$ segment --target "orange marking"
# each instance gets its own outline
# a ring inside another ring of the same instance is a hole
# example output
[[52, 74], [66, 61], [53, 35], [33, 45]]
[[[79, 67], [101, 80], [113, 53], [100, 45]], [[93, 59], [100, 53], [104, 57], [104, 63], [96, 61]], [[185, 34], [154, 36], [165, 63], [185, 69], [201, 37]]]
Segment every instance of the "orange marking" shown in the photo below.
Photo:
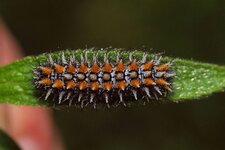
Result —
[[85, 81], [83, 81], [79, 83], [79, 89], [82, 90], [86, 89], [88, 85], [89, 84]]
[[67, 69], [67, 72], [73, 74], [71, 73], [75, 73], [76, 70], [74, 66], [73, 65], [69, 65]]
[[142, 65], [141, 64], [141, 68], [144, 70], [148, 70], [152, 68], [154, 64], [153, 65], [153, 61], [150, 61], [146, 63]]
[[156, 80], [156, 83], [163, 86], [168, 85], [170, 85], [167, 81], [162, 78], [160, 78]]
[[103, 86], [105, 90], [110, 91], [112, 88], [112, 82], [110, 81], [108, 82], [103, 83]]
[[39, 84], [47, 86], [51, 86], [52, 83], [50, 79], [48, 78], [44, 78], [40, 80], [39, 83]]
[[146, 78], [148, 79], [144, 79], [144, 84], [148, 86], [154, 85], [155, 83], [153, 79], [151, 78]]
[[138, 88], [139, 86], [140, 88], [140, 80], [138, 79], [134, 79], [136, 80], [131, 80], [131, 84], [130, 82], [131, 86]]
[[128, 67], [129, 70], [137, 70], [138, 68], [138, 66], [135, 58]]
[[98, 90], [99, 88], [99, 83], [97, 82], [94, 82], [90, 83], [91, 90], [94, 91]]
[[68, 81], [67, 80], [66, 87], [68, 89], [73, 89], [76, 85], [74, 81], [72, 80]]
[[86, 73], [88, 71], [88, 67], [84, 64], [82, 63], [79, 69], [79, 72]]
[[123, 62], [122, 61], [121, 59], [120, 61], [115, 68], [116, 71], [124, 71], [125, 70], [125, 66]]
[[55, 83], [51, 86], [54, 88], [59, 88], [57, 89], [63, 88], [64, 84], [65, 83], [61, 81], [63, 80], [57, 79], [53, 82]]
[[100, 70], [100, 68], [97, 63], [94, 63], [91, 68], [90, 70], [91, 72], [98, 73]]
[[107, 62], [108, 63], [104, 63], [106, 64], [102, 67], [102, 69], [104, 72], [110, 72], [108, 73], [112, 72], [112, 68], [111, 64]]
[[57, 64], [54, 64], [56, 72], [57, 73], [59, 74], [64, 72], [65, 67]]
[[52, 69], [49, 67], [44, 67], [41, 66], [37, 68], [42, 71], [43, 74], [48, 75], [52, 73]]
[[158, 71], [167, 71], [169, 69], [169, 65], [167, 64], [163, 64], [156, 67], [157, 72]]
[[126, 82], [124, 81], [120, 81], [118, 82], [117, 83], [117, 88], [122, 89], [120, 90], [125, 90], [126, 86]]

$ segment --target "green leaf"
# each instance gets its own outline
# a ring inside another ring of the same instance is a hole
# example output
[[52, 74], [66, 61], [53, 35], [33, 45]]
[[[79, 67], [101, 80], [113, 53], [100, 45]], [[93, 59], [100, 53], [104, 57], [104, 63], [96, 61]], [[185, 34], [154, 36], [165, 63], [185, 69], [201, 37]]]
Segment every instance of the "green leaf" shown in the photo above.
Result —
[[0, 131], [0, 150], [20, 150], [20, 149], [16, 143], [5, 133], [1, 130]]
[[224, 91], [225, 85], [225, 67], [212, 64], [203, 63], [190, 61], [179, 59], [175, 59], [175, 63], [174, 70], [175, 70], [177, 74], [176, 78], [173, 81], [174, 91], [173, 95], [171, 95], [170, 99], [174, 101], [181, 101], [201, 98], [202, 96], [206, 96], [211, 94], [214, 92]]
[[[172, 69], [176, 71], [177, 75], [172, 81], [173, 87], [173, 93], [168, 96], [168, 100], [176, 102], [197, 99], [209, 95], [214, 92], [224, 91], [225, 85], [225, 67], [212, 64], [198, 62], [186, 60], [175, 58], [163, 57], [162, 61], [166, 62], [171, 61], [175, 62], [173, 67], [172, 65]], [[44, 62], [47, 58], [47, 54], [43, 54], [35, 57], [26, 57], [13, 63], [6, 66], [0, 68], [0, 103], [7, 103], [21, 105], [47, 105], [37, 99], [39, 98], [35, 95], [35, 89], [33, 83], [33, 68], [37, 66], [39, 62]], [[128, 60], [129, 52], [116, 49], [107, 50], [110, 60], [115, 60], [118, 52], [120, 52], [123, 59]], [[81, 53], [84, 53], [84, 50], [66, 50], [64, 55], [69, 55], [74, 54], [79, 61]], [[134, 56], [141, 60], [143, 52], [141, 51], [133, 51]], [[91, 50], [87, 51], [88, 58], [92, 58], [93, 54], [97, 51]], [[102, 60], [106, 50], [100, 50], [98, 57]], [[61, 56], [61, 52], [56, 52], [52, 54], [53, 57], [58, 58]], [[154, 55], [149, 52], [148, 57], [152, 58]]]

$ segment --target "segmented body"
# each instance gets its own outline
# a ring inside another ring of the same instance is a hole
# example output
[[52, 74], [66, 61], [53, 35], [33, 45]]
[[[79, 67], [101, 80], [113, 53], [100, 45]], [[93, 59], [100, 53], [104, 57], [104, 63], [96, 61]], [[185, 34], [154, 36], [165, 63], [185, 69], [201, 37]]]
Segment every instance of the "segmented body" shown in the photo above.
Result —
[[[98, 61], [98, 51], [93, 56], [93, 58], [90, 62], [87, 58], [86, 53], [80, 55], [80, 61], [76, 61], [73, 55], [66, 58], [65, 57], [63, 52], [59, 62], [55, 62], [50, 54], [48, 62], [43, 65], [37, 66], [34, 71], [36, 75], [34, 78], [36, 87], [44, 92], [46, 101], [50, 97], [56, 101], [57, 98], [57, 104], [80, 104], [82, 107], [91, 103], [93, 103], [95, 108], [96, 103], [105, 103], [109, 108], [111, 104], [121, 103], [125, 105], [127, 101], [141, 98], [150, 99], [158, 99], [158, 97], [165, 97], [167, 93], [172, 91], [171, 86], [170, 79], [175, 76], [175, 72], [170, 69], [171, 63], [160, 63], [161, 57], [149, 60], [148, 61], [147, 56], [144, 52], [141, 60], [136, 60], [132, 54], [129, 55], [129, 61], [124, 62], [120, 57], [119, 52], [115, 62], [110, 62], [107, 52], [105, 53], [103, 62]], [[129, 96], [128, 100], [124, 99]], [[132, 99], [130, 95], [134, 95]]]

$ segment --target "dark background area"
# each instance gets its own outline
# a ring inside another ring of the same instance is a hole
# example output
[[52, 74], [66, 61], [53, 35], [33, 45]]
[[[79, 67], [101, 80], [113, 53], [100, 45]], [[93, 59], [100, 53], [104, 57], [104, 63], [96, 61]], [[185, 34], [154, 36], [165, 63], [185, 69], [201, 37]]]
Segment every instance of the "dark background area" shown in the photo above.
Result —
[[[153, 48], [159, 51], [165, 51], [166, 55], [225, 65], [225, 0], [128, 0], [76, 0], [72, 1], [48, 0], [40, 0], [36, 1], [26, 0], [0, 0], [0, 14], [14, 35], [22, 46], [26, 55], [36, 55], [42, 53], [56, 50], [84, 48], [93, 46], [99, 48], [109, 46], [128, 49], [139, 48]], [[195, 102], [192, 101], [178, 104], [150, 104], [146, 106], [141, 106], [129, 108], [121, 108], [109, 110], [84, 110], [54, 111], [55, 122], [60, 131], [67, 149], [92, 150], [103, 150], [107, 149], [112, 150], [119, 149], [123, 150], [150, 149], [192, 150], [203, 149], [225, 149], [224, 139], [225, 131], [225, 93], [217, 93], [213, 95]]]

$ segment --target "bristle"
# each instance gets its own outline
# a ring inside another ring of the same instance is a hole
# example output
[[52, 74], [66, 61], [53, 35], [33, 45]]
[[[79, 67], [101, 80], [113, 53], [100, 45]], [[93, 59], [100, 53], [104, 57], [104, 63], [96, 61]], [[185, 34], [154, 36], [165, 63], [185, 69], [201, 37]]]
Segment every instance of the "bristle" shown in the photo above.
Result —
[[104, 93], [105, 98], [105, 102], [108, 108], [110, 108], [109, 101], [109, 99], [108, 94]]
[[154, 86], [155, 91], [159, 94], [162, 95], [162, 93], [159, 88], [158, 86]]
[[145, 53], [144, 52], [142, 58], [141, 62], [142, 64], [146, 63], [147, 59], [147, 54]]
[[88, 58], [87, 52], [89, 51], [85, 51], [85, 62], [88, 62], [89, 61]]
[[[100, 57], [100, 52], [97, 51], [88, 57], [90, 51], [86, 51], [75, 57], [75, 54], [65, 55], [63, 51], [55, 61], [49, 53], [47, 62], [43, 65], [39, 65], [33, 70], [34, 74], [34, 84], [36, 88], [41, 90], [45, 95], [44, 100], [52, 98], [51, 102], [55, 105], [66, 105], [71, 106], [74, 104], [83, 107], [87, 106], [91, 103], [95, 109], [96, 108], [96, 104], [105, 103], [108, 108], [112, 105], [116, 105], [121, 102], [125, 107], [131, 101], [143, 97], [148, 101], [151, 99], [160, 99], [166, 96], [167, 94], [172, 92], [172, 86], [171, 79], [175, 77], [176, 73], [172, 70], [171, 71], [172, 62], [162, 62], [162, 55], [157, 55], [151, 59], [148, 58], [148, 54], [143, 52], [141, 59], [137, 59], [131, 51], [126, 60], [121, 57], [120, 52], [118, 52], [113, 60], [109, 52], [101, 53], [101, 60], [98, 56]], [[74, 59], [80, 57], [80, 59]]]
[[159, 100], [158, 95], [154, 90], [153, 93], [155, 97], [156, 100]]
[[66, 97], [66, 100], [70, 99], [70, 98], [72, 94], [72, 92], [69, 92]]
[[79, 102], [81, 102], [81, 99], [83, 95], [81, 94], [79, 94], [78, 101]]
[[133, 55], [132, 51], [129, 55], [129, 61], [132, 62], [133, 60]]
[[73, 53], [70, 57], [70, 64], [74, 64], [75, 62], [75, 57]]
[[97, 61], [97, 54], [94, 54], [93, 57], [93, 63], [95, 63], [96, 65]]
[[151, 97], [149, 89], [150, 88], [144, 87], [144, 90], [148, 97], [151, 98]]
[[46, 97], [45, 95], [45, 100], [47, 100], [50, 95], [51, 94], [53, 90], [51, 89], [50, 88], [47, 92]]
[[108, 63], [108, 53], [105, 53], [104, 56], [104, 62], [107, 63]]
[[137, 91], [133, 89], [132, 88], [132, 92], [134, 96], [135, 100], [139, 99], [137, 97]]
[[92, 92], [90, 99], [90, 103], [93, 103], [94, 97], [95, 96]]
[[62, 64], [66, 65], [67, 63], [64, 53], [63, 51], [62, 53]]
[[116, 63], [119, 63], [120, 59], [120, 53], [118, 51], [116, 59]]
[[118, 93], [120, 101], [118, 102], [122, 103], [126, 108], [126, 103], [124, 102], [123, 95], [121, 91], [118, 91]]
[[62, 91], [59, 95], [59, 104], [61, 104], [63, 97], [65, 93], [65, 91]]
[[49, 55], [49, 60], [48, 60], [50, 65], [53, 65], [54, 63], [52, 56], [49, 54], [48, 57]]
[[154, 60], [154, 65], [156, 66], [160, 65], [160, 61], [162, 57], [163, 56], [159, 56], [159, 58], [156, 56]]
[[85, 63], [85, 60], [83, 54], [81, 54], [80, 57], [81, 63]]

